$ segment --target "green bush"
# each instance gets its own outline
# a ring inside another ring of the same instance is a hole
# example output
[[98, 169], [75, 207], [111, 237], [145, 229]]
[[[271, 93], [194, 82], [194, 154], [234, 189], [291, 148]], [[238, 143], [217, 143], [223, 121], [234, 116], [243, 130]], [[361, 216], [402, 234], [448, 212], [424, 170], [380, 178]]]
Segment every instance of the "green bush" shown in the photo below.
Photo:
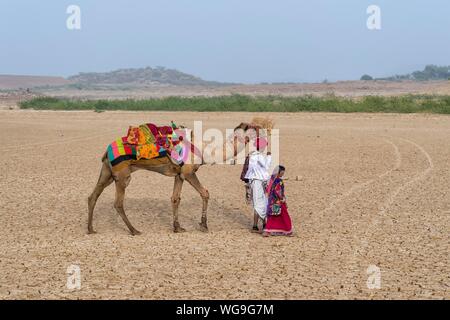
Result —
[[19, 103], [22, 109], [51, 110], [92, 110], [96, 111], [117, 110], [142, 111], [180, 111], [219, 112], [236, 111], [259, 112], [373, 112], [400, 113], [414, 113], [421, 112], [450, 114], [450, 96], [424, 95], [409, 95], [388, 97], [382, 96], [366, 96], [359, 98], [349, 98], [330, 95], [319, 97], [310, 95], [294, 97], [270, 96], [227, 95], [229, 96], [205, 97], [171, 97], [140, 100], [129, 99], [125, 100], [73, 100], [48, 97], [41, 97]]
[[373, 80], [373, 77], [369, 75], [365, 74], [359, 79], [362, 80], [369, 81]]

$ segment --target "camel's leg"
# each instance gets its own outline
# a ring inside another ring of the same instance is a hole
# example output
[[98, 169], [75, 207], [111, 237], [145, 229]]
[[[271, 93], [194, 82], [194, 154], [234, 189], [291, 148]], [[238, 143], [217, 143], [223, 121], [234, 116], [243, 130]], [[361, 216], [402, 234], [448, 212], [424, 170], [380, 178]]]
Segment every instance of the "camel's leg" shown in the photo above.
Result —
[[183, 180], [178, 174], [175, 178], [174, 183], [173, 194], [171, 198], [173, 213], [173, 222], [174, 232], [183, 232], [186, 230], [180, 226], [178, 219], [178, 210], [181, 198], [180, 197], [183, 184]]
[[91, 234], [95, 233], [93, 226], [93, 214], [96, 203], [98, 198], [106, 187], [110, 185], [113, 181], [110, 169], [107, 163], [103, 163], [103, 164], [98, 181], [92, 193], [88, 199], [88, 234]]
[[114, 206], [116, 210], [122, 218], [125, 223], [129, 229], [132, 235], [138, 235], [142, 233], [134, 228], [128, 219], [125, 213], [123, 204], [125, 195], [125, 190], [129, 183], [131, 179], [131, 170], [127, 170], [120, 173], [115, 182], [116, 188], [116, 192]]
[[200, 225], [202, 231], [208, 231], [207, 222], [207, 210], [209, 197], [209, 193], [207, 189], [202, 186], [198, 178], [195, 173], [186, 176], [186, 180], [197, 190], [202, 198], [203, 201], [202, 214]]

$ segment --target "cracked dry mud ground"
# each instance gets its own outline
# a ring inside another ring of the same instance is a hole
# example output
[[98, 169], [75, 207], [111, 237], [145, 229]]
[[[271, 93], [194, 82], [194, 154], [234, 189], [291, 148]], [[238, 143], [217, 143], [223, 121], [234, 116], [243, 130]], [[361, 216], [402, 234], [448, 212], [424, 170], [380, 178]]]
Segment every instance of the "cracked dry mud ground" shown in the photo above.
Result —
[[[143, 234], [132, 238], [113, 207], [114, 187], [107, 188], [98, 201], [94, 217], [95, 235], [86, 235], [87, 198], [97, 181], [101, 156], [107, 144], [124, 133], [128, 125], [149, 122], [167, 124], [171, 119], [191, 127], [194, 120], [203, 120], [205, 128], [232, 128], [241, 121], [248, 121], [255, 115], [250, 113], [78, 112], [0, 111], [0, 138], [2, 147], [0, 181], [0, 298], [54, 298], [59, 299], [98, 298], [179, 299], [183, 298], [306, 299], [314, 298], [363, 299], [370, 298], [449, 299], [450, 153], [450, 117], [433, 115], [339, 114], [272, 114], [280, 131], [281, 162], [287, 167], [286, 189], [289, 209], [295, 228], [295, 236], [288, 238], [265, 238], [249, 232], [251, 213], [243, 200], [243, 187], [239, 179], [241, 166], [221, 166], [201, 167], [198, 176], [210, 192], [209, 233], [201, 233], [197, 227], [201, 212], [201, 199], [189, 185], [184, 186], [180, 209], [180, 221], [188, 232], [173, 235], [170, 198], [174, 180], [151, 172], [139, 171], [134, 173], [126, 197], [125, 208], [131, 221]], [[82, 290], [66, 289], [67, 267], [73, 263], [81, 267]], [[375, 265], [381, 269], [381, 289], [367, 289], [368, 265]]]

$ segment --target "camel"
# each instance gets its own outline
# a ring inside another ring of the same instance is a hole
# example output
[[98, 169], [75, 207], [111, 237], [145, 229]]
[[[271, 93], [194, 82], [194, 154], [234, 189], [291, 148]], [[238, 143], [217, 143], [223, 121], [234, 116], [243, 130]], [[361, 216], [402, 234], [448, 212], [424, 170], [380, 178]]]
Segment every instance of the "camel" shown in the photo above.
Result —
[[[152, 159], [142, 159], [131, 162], [119, 171], [113, 174], [110, 164], [105, 152], [102, 158], [102, 166], [96, 186], [88, 199], [88, 234], [92, 234], [96, 233], [93, 227], [93, 214], [96, 203], [103, 190], [110, 185], [114, 180], [116, 189], [114, 207], [128, 228], [132, 235], [137, 235], [142, 234], [131, 223], [127, 217], [123, 206], [125, 195], [125, 189], [129, 185], [132, 173], [138, 170], [147, 170], [156, 172], [169, 177], [174, 177], [174, 185], [171, 199], [173, 218], [173, 231], [177, 233], [186, 231], [181, 226], [178, 219], [178, 209], [181, 199], [181, 192], [185, 179], [200, 195], [203, 202], [201, 220], [199, 224], [202, 231], [208, 232], [207, 219], [207, 211], [209, 196], [209, 192], [200, 182], [196, 174], [201, 165], [214, 164], [213, 160], [204, 154], [201, 155], [202, 159], [201, 164], [185, 164], [181, 166], [175, 162], [168, 156]], [[259, 130], [261, 128], [257, 125], [246, 123], [242, 123], [235, 128], [232, 136], [224, 142], [223, 156], [224, 163], [232, 157], [235, 158], [249, 140], [246, 137], [242, 143], [237, 143], [238, 139], [242, 137], [241, 132], [246, 133], [250, 128]]]

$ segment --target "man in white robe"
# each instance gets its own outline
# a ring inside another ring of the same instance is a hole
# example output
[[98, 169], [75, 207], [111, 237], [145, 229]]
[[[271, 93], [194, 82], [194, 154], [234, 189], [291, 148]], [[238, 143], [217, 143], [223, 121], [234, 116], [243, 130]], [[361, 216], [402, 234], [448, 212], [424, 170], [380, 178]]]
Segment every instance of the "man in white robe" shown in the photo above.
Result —
[[245, 176], [245, 178], [249, 180], [252, 192], [252, 203], [254, 211], [254, 222], [252, 231], [257, 232], [259, 231], [258, 226], [258, 220], [261, 219], [264, 225], [266, 216], [267, 206], [267, 197], [265, 193], [265, 186], [270, 177], [268, 172], [271, 164], [271, 156], [270, 152], [266, 155], [259, 150], [261, 148], [257, 147], [257, 150], [250, 153], [248, 170]]

